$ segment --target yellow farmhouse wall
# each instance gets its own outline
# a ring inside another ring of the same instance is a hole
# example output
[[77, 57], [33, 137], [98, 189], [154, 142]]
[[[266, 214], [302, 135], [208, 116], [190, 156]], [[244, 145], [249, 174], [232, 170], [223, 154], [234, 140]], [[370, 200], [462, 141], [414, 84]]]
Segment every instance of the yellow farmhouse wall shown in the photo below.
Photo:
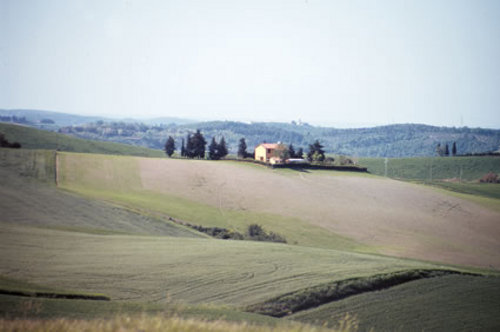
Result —
[[269, 157], [267, 153], [267, 149], [263, 146], [261, 145], [255, 148], [255, 160], [266, 162], [268, 161]]

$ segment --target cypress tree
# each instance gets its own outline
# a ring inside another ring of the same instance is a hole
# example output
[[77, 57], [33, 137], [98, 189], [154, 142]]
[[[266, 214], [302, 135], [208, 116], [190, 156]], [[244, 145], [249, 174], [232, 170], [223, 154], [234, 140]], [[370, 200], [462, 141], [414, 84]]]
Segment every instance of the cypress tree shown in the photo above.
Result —
[[170, 157], [171, 157], [175, 150], [175, 143], [174, 139], [170, 136], [169, 136], [166, 142], [165, 147], [165, 152], [169, 158]]
[[290, 143], [288, 150], [289, 156], [289, 158], [296, 158], [296, 153], [294, 148], [292, 144]]
[[184, 157], [186, 156], [185, 145], [184, 138], [182, 138], [181, 149], [181, 156]]
[[238, 151], [237, 155], [241, 158], [246, 158], [248, 155], [247, 150], [246, 152], [247, 146], [245, 140], [245, 138], [241, 138], [239, 142]]
[[227, 146], [224, 137], [222, 137], [219, 143], [218, 148], [218, 153], [217, 151], [218, 157], [219, 159], [223, 158], [227, 156], [228, 152]]
[[193, 135], [192, 140], [192, 147], [193, 149], [192, 158], [196, 157], [199, 158], [204, 158], [205, 156], [205, 150], [206, 142], [204, 138], [199, 129], [197, 129], [196, 133]]
[[436, 147], [436, 153], [440, 156], [444, 155], [443, 154], [443, 148], [442, 150], [441, 145], [439, 142]]
[[457, 153], [456, 142], [453, 142], [452, 149], [452, 155], [455, 156], [456, 156]]
[[447, 143], [445, 146], [444, 154], [445, 156], [449, 156], [449, 148]]
[[304, 154], [303, 149], [303, 148], [300, 147], [297, 151], [296, 154], [296, 158], [303, 158], [303, 152]]
[[213, 137], [211, 142], [209, 146], [209, 159], [212, 160], [218, 160], [219, 158], [219, 148], [218, 150], [219, 145], [216, 142], [215, 137]]
[[186, 157], [190, 158], [194, 158], [194, 143], [191, 134], [188, 134], [186, 139], [186, 143], [185, 152]]

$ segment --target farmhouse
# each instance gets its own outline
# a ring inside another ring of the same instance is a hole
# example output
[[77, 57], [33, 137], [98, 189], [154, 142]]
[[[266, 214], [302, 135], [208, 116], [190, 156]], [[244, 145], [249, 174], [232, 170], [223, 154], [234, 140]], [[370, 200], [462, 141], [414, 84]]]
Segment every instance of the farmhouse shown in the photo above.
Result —
[[284, 162], [285, 151], [289, 148], [284, 144], [278, 143], [262, 143], [255, 148], [255, 160], [268, 163], [275, 164]]

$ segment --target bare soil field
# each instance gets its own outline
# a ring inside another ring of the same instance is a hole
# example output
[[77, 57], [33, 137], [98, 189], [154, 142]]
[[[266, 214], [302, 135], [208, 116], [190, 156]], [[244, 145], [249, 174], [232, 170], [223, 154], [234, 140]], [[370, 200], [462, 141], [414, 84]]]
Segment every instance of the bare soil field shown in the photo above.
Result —
[[283, 171], [231, 163], [171, 160], [139, 159], [139, 166], [143, 189], [173, 194], [225, 209], [257, 211], [296, 217], [355, 240], [378, 248], [382, 254], [467, 265], [500, 268], [500, 214], [469, 201], [441, 193], [425, 187], [398, 181], [374, 177], [347, 175], [324, 171], [301, 172], [287, 170]]
[[192, 160], [158, 159], [78, 155], [74, 154], [62, 154], [61, 180], [68, 190], [82, 186], [97, 191], [113, 190], [128, 193], [164, 194], [168, 197], [177, 197], [218, 209], [221, 214], [231, 211], [262, 213], [300, 219], [307, 225], [312, 225], [372, 247], [376, 253], [453, 264], [500, 269], [500, 213], [471, 201], [423, 186], [369, 175], [328, 171], [314, 171], [272, 170], [265, 167], [231, 162]]

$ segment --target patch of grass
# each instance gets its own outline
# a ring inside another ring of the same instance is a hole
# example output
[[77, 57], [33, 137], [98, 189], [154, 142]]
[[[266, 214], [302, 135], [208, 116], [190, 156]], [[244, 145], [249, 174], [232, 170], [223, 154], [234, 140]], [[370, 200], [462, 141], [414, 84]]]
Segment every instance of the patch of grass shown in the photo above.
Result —
[[230, 229], [244, 234], [251, 224], [258, 224], [265, 225], [266, 230], [283, 235], [287, 239], [287, 243], [305, 246], [312, 246], [325, 248], [351, 250], [367, 252], [372, 252], [376, 250], [321, 228], [307, 223], [298, 218], [287, 217], [273, 214], [221, 209], [211, 206], [171, 195], [145, 191], [108, 191], [92, 189], [82, 186], [70, 186], [62, 185], [61, 188], [75, 192], [90, 198], [102, 200], [123, 205], [128, 208], [134, 209], [143, 213], [148, 213], [165, 218], [171, 217], [180, 220], [184, 220], [208, 227], [217, 227]]
[[94, 294], [62, 290], [58, 290], [21, 281], [5, 277], [6, 276], [0, 276], [0, 294], [21, 297], [43, 298], [64, 299], [94, 300], [103, 300], [108, 301], [111, 299], [103, 294]]
[[20, 149], [12, 149], [0, 148], [0, 167], [11, 171], [15, 174], [24, 177], [34, 178], [45, 183], [55, 183], [55, 151]]
[[[500, 157], [492, 156], [486, 156], [482, 157], [429, 157], [407, 158], [387, 158], [387, 176], [393, 178], [413, 180], [429, 181], [439, 179], [448, 179], [455, 178], [467, 181], [477, 180], [490, 171], [500, 174]], [[367, 168], [370, 173], [381, 176], [385, 175], [385, 158], [359, 158], [359, 164]]]
[[22, 225], [29, 225], [41, 228], [49, 228], [69, 231], [103, 235], [122, 234], [162, 235], [188, 237], [200, 237], [199, 233], [182, 226], [174, 224], [166, 219], [138, 213], [115, 205], [84, 198], [78, 195], [62, 191], [51, 185], [27, 178], [19, 177], [17, 170], [4, 167], [0, 167], [0, 177], [2, 181], [0, 188], [0, 211], [2, 211], [0, 222]]
[[177, 317], [170, 317], [162, 315], [144, 315], [146, 314], [131, 316], [122, 314], [108, 319], [81, 320], [65, 319], [34, 320], [28, 319], [16, 320], [0, 319], [0, 331], [10, 332], [27, 330], [43, 332], [54, 331], [98, 331], [102, 332], [121, 331], [165, 331], [188, 332], [214, 331], [227, 332], [304, 332], [341, 331], [345, 332], [357, 330], [355, 321], [349, 320], [344, 320], [341, 322], [342, 326], [336, 329], [320, 328], [297, 323], [286, 322], [273, 326], [254, 325], [245, 323], [238, 323], [221, 320], [215, 321], [207, 321], [199, 319], [189, 319]]
[[486, 183], [461, 183], [438, 181], [433, 181], [430, 185], [438, 187], [447, 190], [465, 194], [469, 195], [473, 195], [496, 199], [500, 199], [500, 184]]
[[398, 259], [343, 252], [339, 251], [264, 242], [164, 237], [119, 235], [105, 236], [2, 224], [0, 236], [0, 249], [2, 253], [0, 273], [14, 279], [19, 279], [57, 289], [71, 289], [77, 292], [106, 294], [114, 301], [131, 301], [165, 303], [175, 302], [224, 304], [239, 307], [261, 302], [272, 297], [331, 281], [371, 275], [375, 272], [388, 273], [407, 269], [428, 268], [433, 265]]
[[248, 311], [275, 317], [281, 317], [293, 314], [300, 311], [305, 310], [319, 306], [329, 302], [338, 301], [348, 297], [374, 291], [385, 289], [414, 280], [437, 277], [453, 274], [462, 274], [456, 271], [446, 270], [411, 270], [407, 271], [401, 271], [364, 277], [341, 280], [300, 290], [296, 292], [285, 294], [258, 304], [253, 305], [247, 308]]
[[500, 277], [479, 277], [460, 275], [450, 275], [436, 278], [417, 280], [380, 291], [365, 293], [342, 300], [324, 305], [317, 308], [297, 313], [287, 318], [307, 323], [328, 326], [335, 326], [338, 319], [349, 313], [358, 318], [360, 331], [368, 331], [373, 328], [377, 331], [497, 331], [500, 327], [500, 317], [497, 312], [500, 305]]
[[165, 155], [163, 151], [124, 144], [108, 142], [86, 140], [77, 138], [59, 133], [40, 130], [34, 128], [10, 124], [0, 123], [0, 132], [4, 133], [6, 138], [10, 141], [14, 141], [18, 142], [22, 145], [22, 149], [41, 149], [88, 153], [93, 153], [119, 155], [128, 155], [148, 157], [164, 157]]
[[206, 321], [223, 320], [230, 322], [242, 322], [270, 326], [287, 325], [287, 323], [275, 318], [251, 313], [242, 312], [230, 307], [209, 305], [191, 305], [168, 303], [135, 302], [113, 301], [95, 301], [41, 298], [26, 298], [0, 294], [0, 318], [15, 319], [30, 317], [29, 320], [62, 318], [69, 319], [104, 319], [119, 315], [144, 315], [153, 316], [160, 315], [170, 317], [174, 316], [199, 319]]

